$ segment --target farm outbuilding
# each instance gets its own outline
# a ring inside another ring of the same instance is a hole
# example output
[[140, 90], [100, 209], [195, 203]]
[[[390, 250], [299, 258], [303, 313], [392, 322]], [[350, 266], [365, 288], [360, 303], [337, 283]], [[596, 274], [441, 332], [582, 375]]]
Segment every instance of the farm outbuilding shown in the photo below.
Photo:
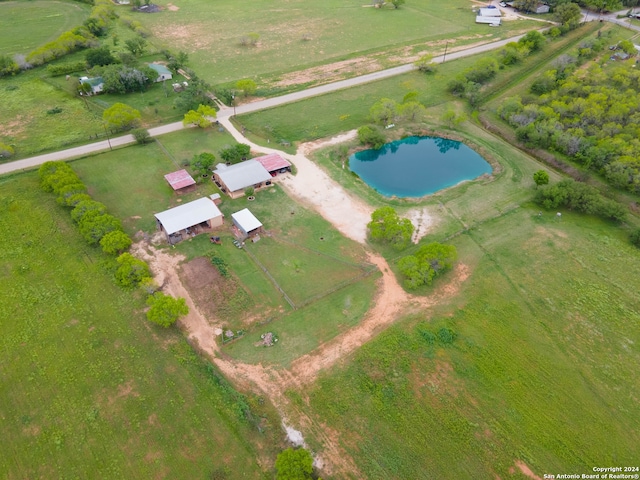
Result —
[[533, 13], [539, 14], [548, 13], [549, 13], [550, 9], [549, 5], [544, 4], [540, 4], [536, 6]]
[[158, 75], [154, 82], [159, 82], [172, 79], [172, 73], [166, 66], [159, 64], [152, 63], [147, 66], [155, 71]]
[[224, 216], [211, 198], [204, 197], [199, 199], [159, 213], [155, 214], [158, 226], [165, 234], [169, 243], [174, 244], [182, 240], [185, 236], [189, 237], [206, 231], [210, 231], [215, 228], [223, 225], [224, 221]]
[[269, 172], [272, 177], [275, 177], [278, 173], [282, 173], [291, 172], [291, 163], [276, 153], [272, 153], [264, 156], [253, 158], [258, 162]]
[[478, 14], [478, 16], [487, 17], [501, 17], [502, 15], [501, 11], [497, 8], [493, 7], [494, 8], [480, 8]]
[[94, 77], [90, 78], [85, 76], [79, 78], [80, 84], [88, 84], [91, 88], [91, 93], [88, 95], [94, 95], [102, 92], [104, 88], [104, 81], [102, 77]]
[[233, 198], [238, 198], [244, 195], [244, 190], [250, 187], [257, 189], [271, 184], [271, 174], [266, 170], [262, 164], [254, 159], [250, 159], [233, 165], [218, 164], [213, 172], [214, 180], [224, 193], [226, 193]]
[[231, 215], [234, 226], [237, 228], [243, 239], [259, 234], [262, 230], [263, 224], [246, 208]]
[[194, 185], [195, 185], [195, 181], [187, 171], [183, 169], [163, 176], [172, 188], [172, 189], [178, 193], [183, 193], [191, 189], [187, 188]]

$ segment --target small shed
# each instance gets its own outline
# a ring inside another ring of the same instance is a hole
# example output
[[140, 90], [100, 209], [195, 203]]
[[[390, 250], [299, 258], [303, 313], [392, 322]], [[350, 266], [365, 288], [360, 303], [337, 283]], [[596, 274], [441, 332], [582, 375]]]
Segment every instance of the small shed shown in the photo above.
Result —
[[165, 66], [160, 64], [152, 63], [147, 66], [155, 71], [159, 76], [154, 80], [156, 83], [159, 82], [172, 79], [172, 74], [170, 70]]
[[478, 16], [487, 17], [500, 17], [502, 16], [501, 12], [498, 8], [494, 7], [492, 8], [480, 8], [478, 14]]
[[90, 95], [94, 95], [102, 92], [104, 88], [104, 81], [102, 77], [92, 77], [92, 78], [84, 76], [79, 78], [80, 84], [87, 84], [91, 87], [91, 91]]
[[163, 176], [175, 192], [182, 193], [187, 191], [189, 186], [195, 185], [196, 182], [186, 170], [183, 169]]
[[536, 6], [534, 10], [534, 13], [539, 14], [549, 13], [550, 9], [549, 5], [544, 4], [540, 4]]
[[185, 235], [189, 237], [206, 231], [210, 231], [215, 228], [223, 225], [224, 221], [224, 216], [211, 198], [204, 197], [199, 199], [156, 214], [155, 215], [159, 229], [165, 232], [167, 239], [170, 244], [174, 244], [182, 240]]
[[254, 160], [258, 162], [269, 172], [272, 177], [275, 177], [278, 173], [282, 173], [291, 172], [291, 163], [276, 153], [270, 154], [254, 158]]
[[249, 187], [257, 189], [271, 184], [271, 174], [266, 170], [262, 164], [254, 159], [250, 159], [233, 165], [218, 164], [213, 172], [214, 180], [218, 186], [224, 193], [228, 193], [233, 198], [238, 198], [244, 195], [244, 190]]
[[262, 230], [263, 224], [246, 208], [231, 215], [234, 226], [238, 229], [243, 238], [247, 238], [259, 234]]

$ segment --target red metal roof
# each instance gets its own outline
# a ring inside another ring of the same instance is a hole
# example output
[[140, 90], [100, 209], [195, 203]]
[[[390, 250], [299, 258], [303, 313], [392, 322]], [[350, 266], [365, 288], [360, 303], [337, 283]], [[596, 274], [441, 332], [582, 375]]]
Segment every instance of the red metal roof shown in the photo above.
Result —
[[290, 167], [291, 163], [285, 159], [283, 159], [280, 155], [276, 153], [272, 153], [264, 156], [258, 157], [253, 160], [255, 160], [262, 164], [265, 169], [270, 172], [284, 168]]
[[166, 175], [164, 177], [175, 191], [185, 187], [195, 184], [195, 180], [191, 177], [187, 171], [183, 169]]

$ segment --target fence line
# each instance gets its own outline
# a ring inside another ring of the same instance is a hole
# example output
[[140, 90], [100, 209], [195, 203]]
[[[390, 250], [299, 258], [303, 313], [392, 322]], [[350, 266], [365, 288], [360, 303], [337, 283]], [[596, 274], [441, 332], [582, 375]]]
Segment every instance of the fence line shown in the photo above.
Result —
[[295, 311], [298, 308], [294, 302], [290, 298], [286, 293], [280, 286], [273, 276], [272, 276], [266, 268], [245, 246], [244, 249], [245, 251], [250, 257], [263, 271], [275, 286], [282, 294], [286, 300]]

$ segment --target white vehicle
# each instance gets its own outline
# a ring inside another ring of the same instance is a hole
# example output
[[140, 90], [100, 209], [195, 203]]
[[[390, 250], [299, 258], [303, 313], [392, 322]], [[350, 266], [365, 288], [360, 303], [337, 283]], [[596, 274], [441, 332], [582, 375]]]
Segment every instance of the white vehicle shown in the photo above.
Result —
[[505, 8], [503, 7], [507, 7], [507, 4], [503, 1], [499, 3], [499, 6]]

